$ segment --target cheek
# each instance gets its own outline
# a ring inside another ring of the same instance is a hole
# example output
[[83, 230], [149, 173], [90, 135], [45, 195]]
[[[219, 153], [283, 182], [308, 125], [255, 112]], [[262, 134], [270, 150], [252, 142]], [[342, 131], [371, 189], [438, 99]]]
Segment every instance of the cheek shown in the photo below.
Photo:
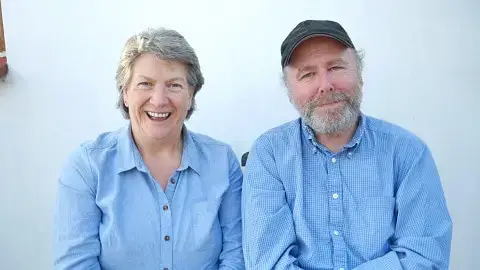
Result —
[[343, 74], [332, 78], [332, 86], [333, 84], [335, 90], [345, 92], [354, 92], [356, 89], [358, 85], [358, 80], [356, 75], [352, 74]]
[[144, 93], [138, 92], [131, 92], [126, 98], [127, 103], [130, 110], [132, 109], [137, 110], [141, 110], [145, 103], [146, 104], [148, 102], [149, 98], [149, 96]]
[[313, 85], [307, 84], [296, 84], [298, 85], [291, 86], [290, 94], [290, 98], [297, 103], [298, 103], [302, 104], [311, 100], [317, 96], [318, 88], [314, 87]]
[[173, 104], [176, 108], [176, 109], [182, 111], [187, 111], [189, 108], [190, 110], [191, 103], [191, 99], [189, 95], [187, 94], [182, 94], [171, 98], [172, 105]]

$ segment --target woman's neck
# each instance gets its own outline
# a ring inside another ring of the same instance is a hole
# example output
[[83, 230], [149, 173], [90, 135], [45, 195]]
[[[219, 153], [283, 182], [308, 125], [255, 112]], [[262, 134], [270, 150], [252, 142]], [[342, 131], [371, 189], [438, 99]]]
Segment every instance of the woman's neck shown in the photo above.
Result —
[[132, 136], [138, 148], [141, 155], [145, 157], [149, 157], [153, 158], [158, 157], [173, 157], [182, 152], [183, 146], [182, 130], [170, 136], [160, 139], [153, 139], [148, 137], [143, 134], [139, 134], [132, 130]]

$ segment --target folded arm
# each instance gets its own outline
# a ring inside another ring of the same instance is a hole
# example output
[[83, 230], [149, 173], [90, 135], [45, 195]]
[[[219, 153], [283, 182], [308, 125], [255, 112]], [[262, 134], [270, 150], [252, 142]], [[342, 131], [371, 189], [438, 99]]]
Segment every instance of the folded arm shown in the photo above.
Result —
[[368, 262], [357, 267], [356, 270], [369, 269], [448, 269], [449, 265], [451, 239], [452, 235], [452, 222], [448, 210], [436, 165], [429, 150], [425, 147], [417, 157], [404, 171], [396, 197], [396, 205], [397, 219], [394, 240], [391, 244], [391, 251], [384, 256]]

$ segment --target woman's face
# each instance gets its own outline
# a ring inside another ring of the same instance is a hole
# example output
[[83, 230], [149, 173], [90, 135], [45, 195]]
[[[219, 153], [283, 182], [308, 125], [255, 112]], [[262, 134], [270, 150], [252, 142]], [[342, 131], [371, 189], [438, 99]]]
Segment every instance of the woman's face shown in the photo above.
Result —
[[133, 63], [131, 80], [124, 93], [123, 97], [125, 104], [128, 108], [133, 132], [135, 137], [148, 138], [156, 140], [160, 140], [173, 137], [179, 135], [188, 111], [191, 107], [192, 103], [192, 91], [187, 82], [188, 69], [186, 65], [179, 62], [163, 60], [150, 53], [146, 53], [139, 56]]

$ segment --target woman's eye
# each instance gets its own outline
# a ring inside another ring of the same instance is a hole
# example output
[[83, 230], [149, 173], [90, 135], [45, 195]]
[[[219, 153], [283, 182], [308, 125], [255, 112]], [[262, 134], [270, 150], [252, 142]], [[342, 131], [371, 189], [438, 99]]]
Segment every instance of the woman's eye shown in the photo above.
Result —
[[151, 86], [151, 83], [149, 82], [142, 82], [138, 83], [138, 86], [141, 87], [147, 87]]
[[170, 83], [170, 88], [177, 89], [177, 90], [182, 89], [183, 89], [183, 85], [176, 83], [172, 83], [171, 85]]

